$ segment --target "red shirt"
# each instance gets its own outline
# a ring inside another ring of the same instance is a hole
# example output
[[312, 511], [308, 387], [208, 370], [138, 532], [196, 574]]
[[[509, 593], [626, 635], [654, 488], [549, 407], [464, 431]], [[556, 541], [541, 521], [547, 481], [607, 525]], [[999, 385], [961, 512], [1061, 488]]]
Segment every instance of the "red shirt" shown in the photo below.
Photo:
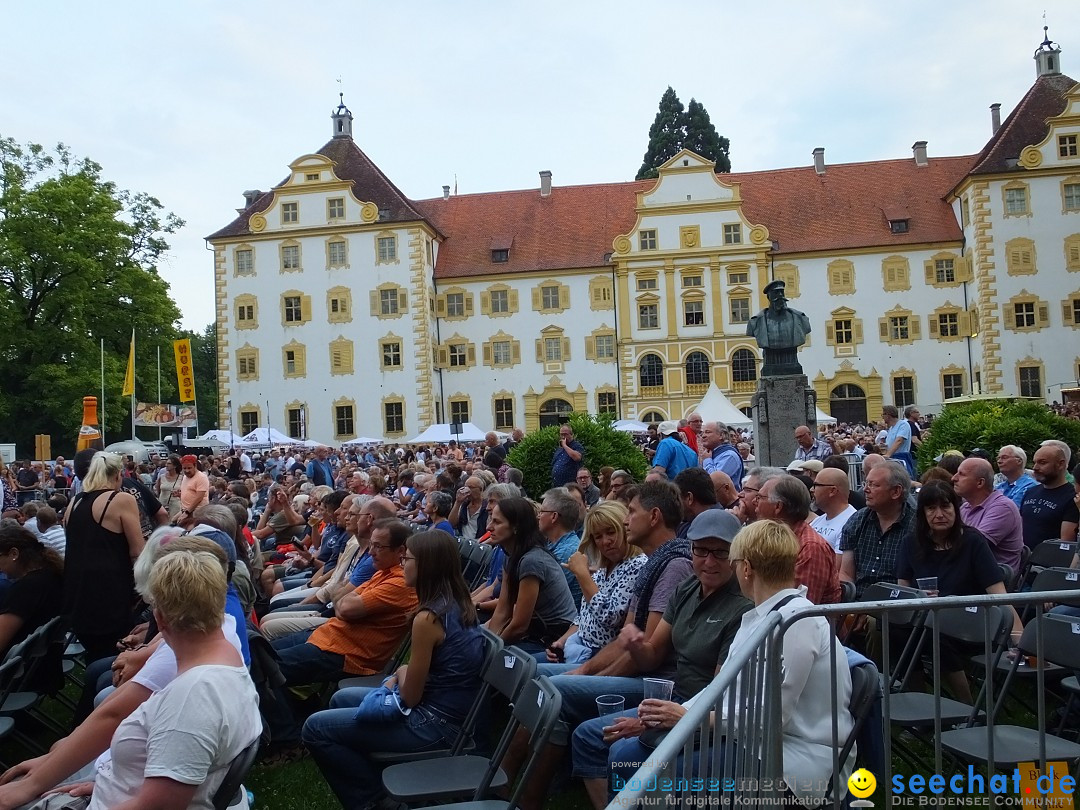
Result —
[[697, 453], [699, 452], [698, 443], [698, 434], [687, 426], [678, 429], [684, 435], [685, 443], [686, 444]]
[[828, 542], [804, 520], [792, 528], [800, 542], [800, 550], [796, 559], [795, 574], [796, 585], [805, 585], [807, 589], [806, 598], [815, 604], [821, 605], [839, 602], [841, 593], [839, 581], [839, 556]]

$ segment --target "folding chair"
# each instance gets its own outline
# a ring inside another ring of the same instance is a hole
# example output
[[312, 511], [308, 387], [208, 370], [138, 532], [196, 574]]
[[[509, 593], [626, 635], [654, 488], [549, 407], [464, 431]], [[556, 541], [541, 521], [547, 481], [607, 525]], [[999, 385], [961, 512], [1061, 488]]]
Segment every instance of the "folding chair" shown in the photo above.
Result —
[[242, 788], [242, 782], [253, 765], [259, 751], [259, 739], [257, 738], [235, 758], [229, 768], [223, 781], [212, 798], [212, 807], [216, 810], [226, 810], [240, 800], [239, 793]]
[[[971, 727], [944, 731], [940, 738], [942, 748], [960, 760], [974, 762], [989, 760], [992, 745], [994, 766], [1000, 768], [1015, 767], [1020, 762], [1039, 757], [1041, 732], [1036, 729], [1013, 725], [992, 725], [993, 714], [989, 727]], [[1041, 632], [1044, 658], [1060, 667], [1080, 671], [1080, 623], [1069, 617], [1044, 615], [1026, 626], [1019, 645], [1020, 653], [1033, 655], [1038, 653], [1037, 634]], [[1065, 761], [1074, 762], [1080, 760], [1080, 745], [1045, 732], [1045, 753], [1047, 761]], [[1000, 706], [1010, 683], [1008, 678], [994, 707], [995, 713]], [[1012, 673], [1020, 666], [1020, 656], [1013, 662]]]
[[508, 785], [508, 778], [498, 767], [518, 725], [515, 721], [518, 704], [529, 699], [523, 695], [523, 689], [535, 671], [536, 661], [532, 656], [512, 646], [503, 649], [491, 663], [485, 675], [485, 682], [490, 683], [493, 689], [509, 699], [514, 706], [514, 714], [499, 740], [491, 760], [475, 755], [461, 755], [408, 762], [392, 765], [383, 771], [383, 787], [394, 800], [411, 804], [420, 802], [462, 798], [471, 794], [486, 780], [487, 787], [500, 788]]
[[[886, 666], [881, 675], [883, 686], [888, 686], [891, 691], [903, 689], [917, 660], [923, 641], [923, 625], [925, 621], [925, 612], [913, 610], [891, 611], [882, 615], [888, 617], [887, 627], [882, 623], [883, 658], [882, 662], [884, 666], [890, 662], [884, 655], [890, 644], [887, 629], [910, 627], [911, 631], [899, 657], [891, 668]], [[918, 589], [887, 582], [878, 582], [867, 585], [858, 601], [863, 602], [907, 600], [925, 598], [926, 594]]]
[[[5, 700], [8, 694], [21, 675], [23, 667], [23, 659], [17, 655], [13, 656], [9, 654], [0, 665], [0, 705]], [[0, 716], [0, 741], [15, 732], [15, 718], [8, 716]], [[7, 768], [6, 764], [0, 762], [0, 767]]]
[[[852, 687], [848, 709], [853, 721], [852, 729], [841, 746], [838, 760], [842, 769], [851, 753], [857, 739], [880, 692], [880, 677], [876, 666], [869, 661], [850, 668]], [[833, 794], [835, 786], [835, 774], [830, 777], [828, 789], [819, 807], [826, 807], [834, 802]]]
[[999, 562], [998, 565], [1002, 577], [1002, 581], [1006, 591], [1012, 591], [1016, 581], [1016, 573], [1009, 564]]
[[857, 588], [854, 582], [843, 580], [840, 582], [841, 588], [841, 595], [840, 602], [846, 603], [855, 601]]
[[1021, 570], [1022, 575], [1016, 590], [1022, 590], [1041, 570], [1052, 567], [1065, 568], [1070, 567], [1073, 559], [1080, 547], [1079, 543], [1057, 540], [1047, 540], [1030, 549], [1026, 564]]
[[[393, 799], [415, 802], [419, 798], [434, 800], [464, 795], [472, 791], [473, 801], [440, 805], [459, 810], [516, 810], [522, 792], [558, 721], [562, 700], [560, 694], [546, 676], [537, 676], [526, 683], [513, 707], [513, 716], [479, 780], [468, 784], [457, 771], [457, 758], [427, 761], [447, 766], [447, 770], [453, 769], [455, 773], [447, 774], [447, 779], [432, 792], [425, 791], [423, 796], [417, 796], [418, 791], [410, 791], [410, 798], [404, 798], [394, 789], [398, 786], [396, 776], [390, 772], [401, 766], [395, 766], [383, 772], [383, 786]], [[499, 765], [519, 728], [529, 731], [529, 753], [516, 784], [506, 801], [488, 799], [491, 789], [505, 786], [507, 780]], [[457, 782], [457, 786], [451, 789], [450, 782]]]
[[471, 551], [469, 559], [469, 566], [475, 569], [472, 578], [466, 580], [469, 585], [470, 589], [476, 589], [486, 579], [490, 565], [491, 558], [494, 552], [494, 546], [484, 543], [476, 543]]

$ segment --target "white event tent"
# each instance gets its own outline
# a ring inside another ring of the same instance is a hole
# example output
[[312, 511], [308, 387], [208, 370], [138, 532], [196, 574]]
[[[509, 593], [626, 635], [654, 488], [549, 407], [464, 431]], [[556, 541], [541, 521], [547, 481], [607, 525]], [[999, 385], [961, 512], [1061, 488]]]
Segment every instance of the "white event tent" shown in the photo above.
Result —
[[700, 414], [704, 421], [711, 422], [716, 421], [724, 423], [729, 427], [744, 428], [752, 428], [752, 420], [735, 407], [713, 382], [703, 398], [691, 411]]
[[445, 443], [450, 441], [469, 442], [483, 441], [487, 433], [470, 422], [461, 423], [461, 432], [457, 434], [452, 433], [450, 424], [433, 424], [420, 434], [404, 443], [409, 444], [438, 443]]

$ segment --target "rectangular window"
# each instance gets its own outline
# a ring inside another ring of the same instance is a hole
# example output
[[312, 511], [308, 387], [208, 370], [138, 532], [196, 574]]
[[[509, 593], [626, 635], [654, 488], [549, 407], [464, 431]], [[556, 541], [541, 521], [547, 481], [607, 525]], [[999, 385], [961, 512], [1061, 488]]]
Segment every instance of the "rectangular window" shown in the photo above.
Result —
[[909, 220], [892, 220], [889, 222], [891, 234], [900, 234], [907, 233], [909, 229]]
[[1064, 208], [1069, 211], [1080, 211], [1080, 183], [1071, 183], [1063, 185]]
[[285, 350], [285, 365], [287, 374], [295, 374], [297, 366], [296, 359], [296, 352], [292, 350]]
[[703, 301], [688, 301], [684, 303], [684, 322], [686, 326], [691, 326], [702, 325], [705, 323], [703, 305]]
[[[283, 224], [294, 224], [298, 223], [298, 202], [288, 202], [286, 203], [282, 203], [281, 211]], [[297, 434], [289, 434], [293, 435]]]
[[728, 285], [734, 285], [747, 284], [749, 281], [749, 271], [745, 270], [734, 270], [728, 272]]
[[891, 340], [896, 341], [908, 341], [910, 337], [909, 316], [891, 316], [889, 320]]
[[937, 283], [955, 283], [955, 268], [953, 259], [939, 259], [935, 261], [935, 279]]
[[613, 413], [617, 413], [616, 392], [597, 392], [597, 409], [599, 414]]
[[[615, 358], [615, 336], [612, 334], [603, 334], [595, 336], [595, 351], [597, 360], [606, 360]], [[1080, 299], [1076, 302], [1080, 305]]]
[[963, 384], [963, 374], [950, 373], [942, 375], [943, 399], [950, 399], [964, 395]]
[[959, 320], [958, 313], [942, 313], [938, 315], [938, 329], [940, 337], [955, 337], [959, 336]]
[[343, 198], [333, 198], [327, 200], [327, 216], [329, 220], [340, 220], [345, 218], [345, 206]]
[[544, 340], [544, 345], [545, 361], [550, 362], [561, 362], [563, 358], [562, 355], [562, 337], [546, 337]]
[[[1080, 298], [1076, 298], [1071, 301], [1072, 317], [1072, 323], [1076, 324], [1080, 324]], [[1080, 379], [1080, 375], [1078, 375], [1078, 379]]]
[[682, 285], [685, 288], [699, 288], [703, 286], [703, 276], [695, 274], [693, 275], [689, 275], [683, 276]]
[[251, 432], [257, 429], [259, 425], [259, 415], [257, 411], [241, 411], [239, 414], [240, 430], [242, 435], [246, 435]]
[[639, 328], [644, 329], [654, 329], [659, 327], [658, 320], [658, 308], [656, 304], [645, 304], [638, 306], [638, 314]]
[[335, 420], [336, 436], [349, 436], [355, 434], [354, 423], [354, 409], [352, 405], [335, 406]]
[[458, 343], [449, 344], [448, 349], [449, 366], [453, 368], [465, 367], [467, 364], [467, 354], [465, 344]]
[[1005, 190], [1005, 202], [1006, 214], [1011, 215], [1020, 215], [1028, 213], [1027, 188], [1014, 188]]
[[1035, 306], [1034, 302], [1019, 302], [1014, 304], [1014, 315], [1016, 327], [1019, 329], [1035, 327], [1036, 323], [1035, 318]]
[[1068, 135], [1062, 135], [1058, 136], [1059, 157], [1064, 158], [1074, 157], [1078, 156], [1078, 137], [1075, 133]]
[[254, 305], [242, 305], [237, 307], [237, 318], [238, 322], [254, 321]]
[[739, 297], [730, 299], [730, 306], [731, 314], [730, 319], [732, 323], [748, 323], [750, 318], [750, 298]]
[[910, 376], [893, 377], [893, 397], [894, 405], [900, 408], [915, 404], [914, 389], [914, 378]]
[[508, 290], [494, 290], [490, 292], [490, 306], [492, 314], [504, 314], [510, 312]]
[[386, 434], [399, 434], [404, 432], [403, 402], [388, 402], [384, 404], [384, 421]]
[[509, 249], [495, 249], [491, 251], [491, 259], [493, 263], [505, 263], [509, 261]]
[[303, 408], [291, 408], [287, 410], [287, 427], [289, 436], [299, 438], [305, 438], [305, 421]]
[[236, 274], [241, 275], [248, 275], [254, 273], [253, 249], [242, 249], [235, 252]]
[[654, 277], [647, 277], [645, 278], [638, 278], [636, 282], [636, 287], [637, 291], [655, 291], [658, 287], [658, 279]]
[[286, 323], [298, 323], [302, 322], [302, 308], [300, 296], [286, 296], [284, 299], [284, 318]]
[[742, 244], [742, 238], [741, 224], [725, 224], [723, 227], [723, 232], [724, 244], [729, 245]]
[[238, 377], [241, 379], [253, 379], [257, 378], [257, 362], [255, 356], [239, 356], [237, 359], [237, 365]]
[[457, 422], [470, 422], [469, 405], [468, 401], [456, 400], [450, 401], [450, 419], [452, 423]]
[[316, 172], [317, 173], [305, 173], [305, 181], [318, 181], [320, 178], [320, 173]]
[[384, 289], [379, 291], [380, 311], [381, 315], [396, 315], [399, 311], [399, 298], [397, 289]]
[[382, 343], [382, 368], [400, 368], [402, 363], [401, 352], [401, 343], [394, 341], [390, 341]]
[[505, 340], [492, 341], [491, 347], [492, 351], [492, 363], [496, 366], [508, 366], [512, 364], [512, 346], [511, 341]]
[[514, 422], [514, 401], [510, 398], [498, 398], [494, 400], [495, 430], [508, 430], [513, 428]]
[[397, 260], [396, 243], [396, 237], [390, 236], [386, 237], [378, 237], [377, 244], [378, 262], [382, 263], [394, 262]]
[[639, 247], [641, 251], [650, 250], [657, 250], [657, 231], [654, 229], [644, 229], [639, 232]]
[[346, 244], [343, 239], [338, 241], [333, 241], [328, 244], [328, 263], [330, 267], [342, 267], [346, 265]]
[[464, 317], [466, 313], [465, 310], [465, 293], [448, 293], [446, 296], [446, 309], [448, 317]]
[[851, 345], [853, 342], [853, 325], [851, 319], [836, 319], [834, 322], [834, 339], [836, 345]]
[[281, 247], [282, 269], [288, 271], [300, 270], [300, 247], [297, 245], [289, 245]]
[[541, 288], [541, 305], [544, 310], [559, 309], [559, 287], [556, 285], [546, 285]]
[[1019, 395], [1026, 397], [1042, 398], [1041, 368], [1037, 366], [1021, 366], [1019, 369]]
[[347, 314], [347, 304], [344, 298], [335, 297], [330, 300], [330, 313], [336, 315], [343, 315]]

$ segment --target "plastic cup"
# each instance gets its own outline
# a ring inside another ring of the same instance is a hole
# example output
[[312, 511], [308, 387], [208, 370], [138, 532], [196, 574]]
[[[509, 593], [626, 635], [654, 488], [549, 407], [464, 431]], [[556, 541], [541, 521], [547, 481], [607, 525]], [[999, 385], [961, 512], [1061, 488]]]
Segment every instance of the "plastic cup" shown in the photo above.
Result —
[[603, 717], [624, 711], [625, 702], [624, 696], [607, 694], [596, 697], [596, 703], [599, 717]]
[[928, 596], [933, 597], [938, 596], [938, 578], [936, 577], [931, 577], [917, 578], [916, 582], [919, 589], [926, 592]]
[[670, 702], [673, 690], [674, 682], [671, 680], [656, 678], [643, 678], [644, 686], [644, 699], [655, 699]]

